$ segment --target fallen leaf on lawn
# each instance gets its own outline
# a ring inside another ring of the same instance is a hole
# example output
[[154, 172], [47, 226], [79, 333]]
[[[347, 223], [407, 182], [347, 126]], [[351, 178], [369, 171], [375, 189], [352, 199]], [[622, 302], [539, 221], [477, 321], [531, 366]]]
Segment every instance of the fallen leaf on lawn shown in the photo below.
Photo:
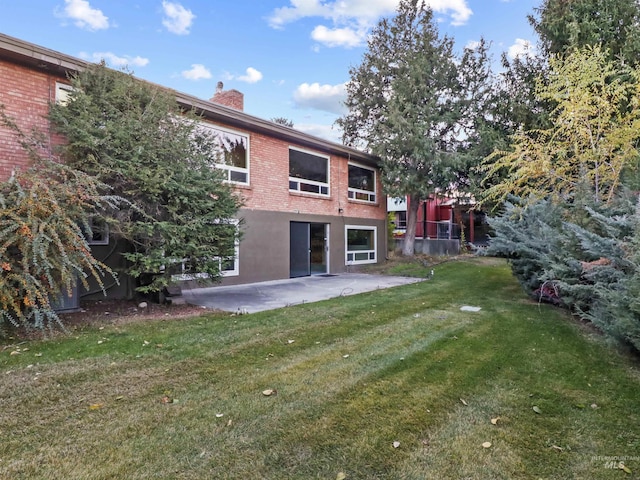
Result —
[[556, 445], [552, 445], [552, 448], [559, 451], [563, 451], [564, 449], [561, 447]]
[[161, 398], [161, 403], [166, 404], [173, 403], [174, 401], [173, 399], [166, 395]]
[[497, 425], [497, 424], [500, 419], [500, 417], [496, 417], [491, 419], [491, 424], [496, 425]]
[[225, 415], [221, 413], [217, 413], [215, 416], [217, 417], [215, 418], [220, 418], [224, 416]]
[[597, 404], [593, 403], [592, 405], [591, 403], [591, 408], [593, 409], [597, 409], [599, 408]]
[[541, 409], [537, 406], [533, 406], [532, 408], [534, 412], [538, 414], [542, 414], [542, 413]]
[[491, 447], [492, 446], [491, 442], [484, 442], [482, 445], [483, 448], [487, 449]]
[[229, 421], [228, 419], [227, 426], [230, 427], [231, 427], [233, 423], [231, 419]]
[[399, 448], [400, 444], [400, 442], [398, 441], [394, 441], [392, 445], [393, 445], [393, 448]]
[[289, 344], [291, 344], [295, 342], [295, 340], [291, 339], [290, 339], [286, 342]]
[[619, 469], [623, 470], [625, 473], [630, 474], [632, 473], [631, 469], [626, 466], [622, 463], [619, 464]]
[[345, 354], [344, 356], [343, 354], [343, 358], [349, 358], [350, 355], [349, 354]]
[[469, 405], [468, 404], [464, 399], [460, 398], [461, 403], [465, 406]]
[[21, 354], [21, 352], [17, 350], [13, 350], [15, 351], [11, 351], [10, 354], [11, 355], [17, 355]]
[[118, 396], [114, 399], [118, 401], [124, 399], [124, 396]]
[[274, 389], [265, 389], [267, 390], [263, 390], [262, 393], [265, 396], [270, 396], [278, 394], [276, 393], [278, 392]]
[[89, 410], [97, 410], [101, 409], [104, 405], [100, 403], [94, 403], [96, 404], [92, 404], [89, 406]]
[[336, 480], [345, 480], [347, 478], [345, 473], [343, 472], [339, 472], [336, 477]]

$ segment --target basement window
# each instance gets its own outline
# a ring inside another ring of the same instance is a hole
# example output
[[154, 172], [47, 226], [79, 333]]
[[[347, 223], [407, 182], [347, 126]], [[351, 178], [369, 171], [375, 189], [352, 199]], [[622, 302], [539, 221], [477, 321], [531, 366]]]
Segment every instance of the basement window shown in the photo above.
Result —
[[345, 230], [346, 258], [346, 265], [376, 263], [376, 249], [377, 227], [373, 226], [358, 226], [346, 225]]

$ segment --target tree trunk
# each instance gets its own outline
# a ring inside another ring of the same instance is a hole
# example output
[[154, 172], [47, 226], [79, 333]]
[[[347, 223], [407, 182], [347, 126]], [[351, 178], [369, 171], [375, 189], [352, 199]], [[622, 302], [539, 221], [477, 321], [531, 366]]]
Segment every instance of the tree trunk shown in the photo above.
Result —
[[420, 198], [416, 195], [410, 195], [408, 198], [407, 223], [402, 254], [405, 256], [414, 256], [414, 249], [417, 221], [417, 215], [420, 204]]

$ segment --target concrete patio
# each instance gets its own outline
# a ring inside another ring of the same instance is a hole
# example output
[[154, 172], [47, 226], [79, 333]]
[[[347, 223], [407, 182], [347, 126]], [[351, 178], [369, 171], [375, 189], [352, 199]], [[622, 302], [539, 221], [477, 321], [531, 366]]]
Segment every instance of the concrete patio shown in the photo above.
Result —
[[182, 293], [183, 299], [188, 303], [213, 309], [217, 309], [230, 312], [251, 313], [324, 300], [341, 296], [351, 295], [423, 281], [424, 279], [407, 277], [375, 275], [356, 273], [347, 273], [335, 275], [320, 275], [232, 286], [226, 286], [186, 289]]

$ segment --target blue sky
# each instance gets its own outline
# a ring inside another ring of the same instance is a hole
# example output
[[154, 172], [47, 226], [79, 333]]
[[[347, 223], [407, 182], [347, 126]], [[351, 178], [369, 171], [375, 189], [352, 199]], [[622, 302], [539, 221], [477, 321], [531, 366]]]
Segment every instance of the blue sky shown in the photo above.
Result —
[[[114, 68], [128, 67], [137, 77], [205, 99], [213, 95], [218, 81], [224, 82], [225, 89], [236, 89], [244, 93], [245, 112], [264, 119], [284, 117], [293, 121], [296, 129], [339, 142], [339, 131], [332, 125], [341, 113], [345, 82], [349, 81], [349, 68], [359, 64], [366, 49], [366, 37], [372, 26], [383, 16], [393, 15], [399, 0], [34, 0], [1, 0], [0, 32], [70, 55], [92, 61], [104, 59]], [[482, 37], [491, 42], [493, 58], [497, 65], [502, 51], [512, 56], [522, 52], [523, 44], [537, 41], [526, 19], [543, 0], [427, 0], [438, 19], [440, 32], [454, 38], [458, 50]]]

